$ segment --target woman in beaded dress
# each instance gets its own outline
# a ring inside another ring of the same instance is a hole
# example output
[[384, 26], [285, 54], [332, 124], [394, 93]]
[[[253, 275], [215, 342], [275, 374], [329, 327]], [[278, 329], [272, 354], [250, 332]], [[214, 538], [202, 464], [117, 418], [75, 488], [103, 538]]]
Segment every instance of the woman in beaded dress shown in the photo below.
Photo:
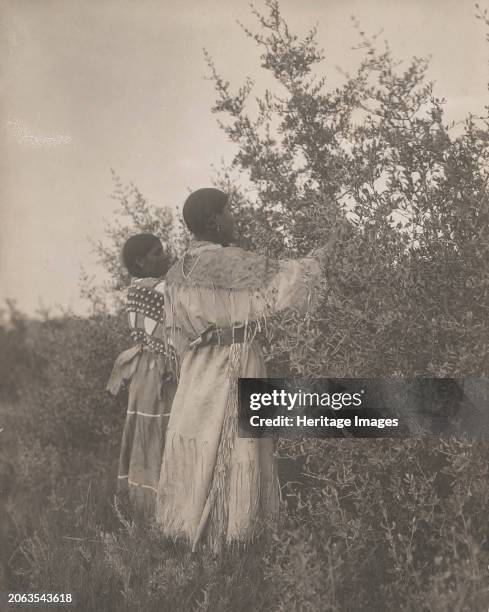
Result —
[[237, 437], [238, 377], [266, 378], [266, 369], [262, 350], [255, 338], [256, 328], [276, 312], [288, 308], [307, 311], [312, 288], [321, 271], [320, 261], [332, 244], [301, 260], [275, 260], [228, 245], [233, 241], [233, 225], [225, 194], [215, 189], [201, 189], [189, 196], [183, 209], [185, 222], [196, 239], [187, 252], [168, 272], [164, 291], [166, 316], [170, 337], [179, 329], [186, 334], [189, 348], [181, 356], [179, 382], [168, 427], [157, 497], [156, 519], [165, 535], [188, 541], [194, 550], [201, 541], [217, 553], [224, 545], [251, 541], [262, 519], [275, 516], [279, 505], [279, 489], [273, 439], [268, 438], [256, 439]]
[[167, 262], [160, 240], [151, 234], [140, 234], [129, 239], [124, 246], [122, 253], [124, 264], [134, 278], [128, 290], [126, 307], [131, 335], [135, 343], [133, 347], [121, 353], [117, 359], [107, 387], [112, 394], [116, 395], [125, 381], [129, 383], [126, 419], [123, 431], [118, 473], [118, 494], [128, 499], [133, 514], [142, 518], [154, 517], [155, 502], [165, 435], [171, 404], [176, 388], [174, 363], [166, 335], [164, 312], [164, 282], [161, 278], [167, 269]]

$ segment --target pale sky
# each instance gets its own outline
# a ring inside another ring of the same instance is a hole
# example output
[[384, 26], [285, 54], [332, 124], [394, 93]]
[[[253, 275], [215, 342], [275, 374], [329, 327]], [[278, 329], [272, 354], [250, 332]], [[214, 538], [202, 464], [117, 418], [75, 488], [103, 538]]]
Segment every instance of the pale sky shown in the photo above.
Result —
[[[0, 299], [14, 297], [21, 308], [32, 314], [42, 300], [45, 305], [60, 304], [81, 309], [78, 286], [80, 263], [96, 272], [88, 237], [101, 238], [105, 219], [110, 219], [114, 207], [110, 169], [114, 168], [124, 181], [133, 181], [153, 205], [181, 206], [189, 190], [210, 185], [222, 158], [228, 162], [234, 153], [210, 110], [214, 98], [213, 83], [203, 78], [208, 74], [201, 48], [209, 50], [221, 74], [237, 87], [247, 75], [266, 85], [266, 74], [259, 68], [257, 47], [243, 33], [235, 20], [253, 28], [256, 24], [246, 0], [0, 0], [0, 266]], [[381, 29], [397, 58], [433, 55], [429, 76], [436, 81], [436, 94], [448, 98], [447, 112], [450, 119], [462, 119], [468, 111], [481, 112], [487, 100], [489, 46], [471, 0], [281, 0], [282, 11], [290, 26], [302, 34], [318, 22], [318, 39], [327, 56], [319, 70], [328, 74], [331, 85], [342, 80], [335, 67], [352, 70], [361, 55], [350, 48], [357, 42], [350, 18], [353, 13], [369, 33]], [[265, 5], [259, 0], [255, 4], [259, 10]]]

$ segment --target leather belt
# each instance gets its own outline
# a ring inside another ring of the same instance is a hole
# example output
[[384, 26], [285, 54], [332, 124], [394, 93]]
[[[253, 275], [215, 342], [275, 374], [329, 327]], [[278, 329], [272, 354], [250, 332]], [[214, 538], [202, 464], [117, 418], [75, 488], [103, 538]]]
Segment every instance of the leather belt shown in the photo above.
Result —
[[238, 327], [230, 328], [218, 328], [214, 325], [210, 326], [205, 330], [194, 340], [189, 344], [189, 348], [192, 349], [200, 348], [204, 346], [214, 345], [227, 346], [238, 343], [244, 343], [248, 335], [248, 339], [255, 334], [257, 327], [255, 323], [251, 323], [246, 326], [242, 325]]

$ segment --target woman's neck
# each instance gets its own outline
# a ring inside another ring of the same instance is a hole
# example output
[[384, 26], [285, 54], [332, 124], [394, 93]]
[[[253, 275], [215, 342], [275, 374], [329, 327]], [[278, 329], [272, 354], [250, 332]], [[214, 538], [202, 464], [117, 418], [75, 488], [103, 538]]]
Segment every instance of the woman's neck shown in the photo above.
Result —
[[193, 241], [196, 242], [203, 242], [210, 243], [222, 246], [227, 246], [227, 244], [222, 241], [214, 236], [213, 236], [209, 234], [201, 234], [197, 235], [193, 235]]

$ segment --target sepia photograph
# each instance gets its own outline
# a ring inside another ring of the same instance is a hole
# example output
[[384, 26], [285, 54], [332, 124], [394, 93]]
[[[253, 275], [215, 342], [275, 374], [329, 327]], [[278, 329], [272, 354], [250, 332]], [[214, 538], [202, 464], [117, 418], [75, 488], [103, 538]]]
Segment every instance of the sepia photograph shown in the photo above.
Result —
[[489, 0], [235, 0], [0, 0], [0, 612], [22, 609], [86, 612], [488, 612], [489, 594]]

